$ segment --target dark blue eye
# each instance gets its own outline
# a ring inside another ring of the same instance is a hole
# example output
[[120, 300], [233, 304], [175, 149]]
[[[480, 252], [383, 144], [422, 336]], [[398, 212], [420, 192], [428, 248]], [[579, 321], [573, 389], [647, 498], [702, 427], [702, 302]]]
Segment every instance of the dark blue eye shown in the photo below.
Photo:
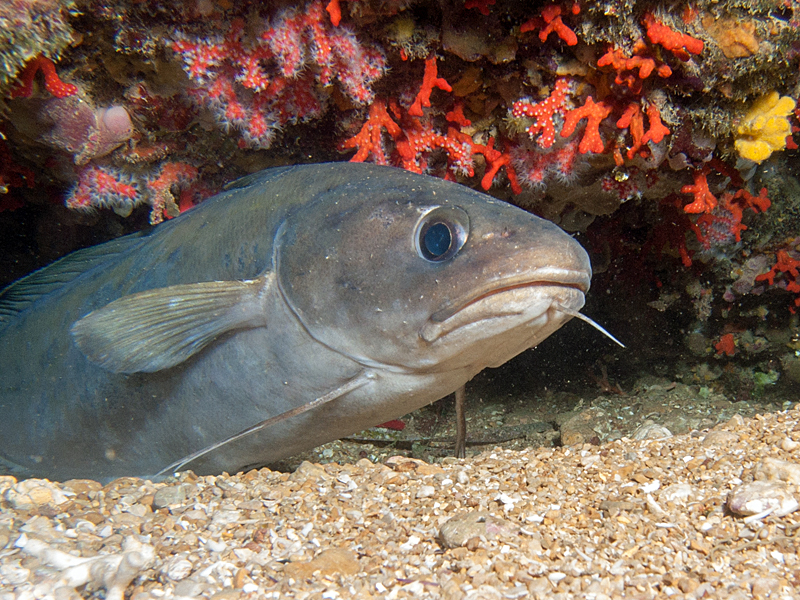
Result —
[[422, 242], [422, 246], [426, 255], [429, 260], [437, 260], [448, 251], [453, 241], [453, 237], [449, 228], [445, 223], [438, 222], [431, 225], [426, 229]]
[[429, 262], [440, 263], [453, 258], [463, 246], [468, 236], [469, 226], [469, 218], [467, 214], [462, 208], [454, 206], [441, 206], [433, 209], [422, 217], [415, 230], [415, 238], [414, 242], [418, 255]]

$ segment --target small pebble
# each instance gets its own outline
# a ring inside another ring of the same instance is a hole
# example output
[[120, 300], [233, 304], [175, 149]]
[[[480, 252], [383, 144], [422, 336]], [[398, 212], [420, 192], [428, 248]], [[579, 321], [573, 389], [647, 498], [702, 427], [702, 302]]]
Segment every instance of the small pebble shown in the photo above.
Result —
[[193, 566], [191, 562], [185, 558], [176, 556], [169, 560], [162, 569], [162, 571], [166, 576], [174, 581], [180, 581], [189, 576], [193, 569]]
[[779, 481], [755, 481], [742, 485], [732, 491], [727, 499], [727, 506], [732, 512], [742, 515], [756, 515], [770, 510], [769, 514], [780, 517], [795, 511], [799, 505], [786, 484]]
[[518, 536], [519, 528], [514, 523], [482, 511], [464, 513], [453, 517], [442, 525], [439, 532], [439, 540], [445, 548], [453, 548], [465, 545], [470, 539], [482, 537], [488, 540], [511, 538]]
[[661, 439], [672, 437], [672, 432], [662, 425], [650, 422], [650, 423], [645, 422], [634, 431], [630, 436], [632, 440]]
[[416, 498], [427, 498], [432, 497], [435, 493], [435, 487], [428, 485], [424, 485], [419, 488], [416, 494]]
[[168, 507], [172, 505], [182, 505], [186, 500], [186, 491], [183, 485], [175, 485], [162, 488], [155, 493], [152, 506], [155, 510]]
[[756, 480], [765, 481], [781, 481], [796, 485], [800, 484], [800, 464], [793, 462], [786, 461], [771, 457], [766, 457], [753, 469], [753, 475]]
[[312, 560], [303, 562], [293, 562], [285, 565], [284, 570], [287, 575], [296, 579], [304, 579], [311, 576], [315, 571], [320, 571], [320, 576], [330, 576], [338, 574], [345, 575], [354, 575], [360, 571], [360, 565], [355, 554], [349, 550], [336, 548], [325, 550]]

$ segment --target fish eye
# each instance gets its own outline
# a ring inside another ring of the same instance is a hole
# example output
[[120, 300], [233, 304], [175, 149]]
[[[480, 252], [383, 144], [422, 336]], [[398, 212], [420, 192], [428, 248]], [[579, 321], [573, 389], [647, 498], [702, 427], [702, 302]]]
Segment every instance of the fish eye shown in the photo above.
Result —
[[423, 258], [431, 262], [441, 262], [449, 259], [456, 255], [466, 241], [469, 222], [466, 212], [457, 207], [438, 207], [424, 215], [416, 229], [415, 244], [418, 254]]

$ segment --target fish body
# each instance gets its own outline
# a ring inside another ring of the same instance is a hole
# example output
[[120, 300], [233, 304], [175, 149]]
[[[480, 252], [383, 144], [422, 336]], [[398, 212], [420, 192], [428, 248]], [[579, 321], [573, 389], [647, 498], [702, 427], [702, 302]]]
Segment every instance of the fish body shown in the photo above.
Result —
[[549, 336], [582, 307], [591, 276], [588, 256], [576, 241], [552, 224], [505, 203], [456, 184], [387, 167], [340, 163], [270, 169], [246, 178], [188, 212], [158, 227], [74, 253], [19, 281], [0, 293], [0, 459], [16, 474], [61, 479], [86, 477], [105, 481], [120, 476], [158, 476], [180, 466], [205, 475], [262, 465], [403, 415], [451, 393], [487, 366], [497, 366]]

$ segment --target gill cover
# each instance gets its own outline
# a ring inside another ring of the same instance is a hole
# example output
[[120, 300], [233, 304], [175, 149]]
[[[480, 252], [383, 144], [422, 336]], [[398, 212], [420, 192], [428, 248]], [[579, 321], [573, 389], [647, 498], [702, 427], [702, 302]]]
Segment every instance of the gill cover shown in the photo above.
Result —
[[457, 287], [454, 282], [470, 233], [470, 220], [466, 210], [441, 198], [432, 198], [412, 189], [398, 190], [387, 187], [369, 190], [370, 201], [354, 187], [335, 190], [333, 202], [329, 193], [323, 209], [303, 212], [302, 218], [289, 218], [278, 241], [275, 262], [280, 288], [286, 300], [314, 338], [338, 351], [366, 363], [397, 364], [399, 356], [410, 356], [420, 345], [418, 332], [438, 304]]

